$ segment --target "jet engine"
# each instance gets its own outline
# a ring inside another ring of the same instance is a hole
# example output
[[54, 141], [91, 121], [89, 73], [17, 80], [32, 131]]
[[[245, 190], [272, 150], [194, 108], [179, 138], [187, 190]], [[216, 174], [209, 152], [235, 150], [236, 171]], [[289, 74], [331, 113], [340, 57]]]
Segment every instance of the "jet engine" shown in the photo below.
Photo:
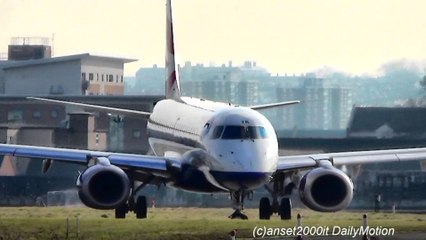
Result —
[[299, 189], [299, 194], [303, 203], [308, 207], [314, 210], [324, 212], [332, 212], [341, 210], [347, 207], [351, 203], [353, 196], [353, 184], [350, 178], [343, 172], [331, 166], [327, 168], [321, 167], [316, 168], [310, 171], [303, 176], [300, 182]]
[[89, 167], [82, 173], [80, 175], [77, 180], [77, 186], [80, 199], [86, 206], [97, 209], [114, 209], [126, 203], [130, 195], [131, 188], [129, 178], [123, 170], [113, 165], [110, 165], [108, 160], [105, 161], [108, 163], [99, 163]]

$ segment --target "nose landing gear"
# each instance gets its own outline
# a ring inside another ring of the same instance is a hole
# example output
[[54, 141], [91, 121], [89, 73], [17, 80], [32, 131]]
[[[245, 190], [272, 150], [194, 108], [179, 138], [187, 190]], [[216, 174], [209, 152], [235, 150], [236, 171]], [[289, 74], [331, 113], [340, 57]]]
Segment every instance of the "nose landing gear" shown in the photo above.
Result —
[[230, 219], [234, 219], [238, 218], [241, 219], [246, 220], [249, 218], [243, 212], [242, 214], [242, 210], [244, 210], [244, 199], [246, 195], [248, 195], [252, 194], [251, 192], [237, 191], [231, 193], [231, 198], [233, 202], [233, 205], [234, 211], [229, 217]]

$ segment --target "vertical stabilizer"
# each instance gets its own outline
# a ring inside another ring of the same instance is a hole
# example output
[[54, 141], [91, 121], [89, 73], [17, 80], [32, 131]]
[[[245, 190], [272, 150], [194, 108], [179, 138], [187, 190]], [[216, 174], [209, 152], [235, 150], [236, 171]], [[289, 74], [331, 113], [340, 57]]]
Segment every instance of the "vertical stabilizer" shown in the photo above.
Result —
[[171, 0], [166, 0], [166, 12], [167, 17], [166, 24], [166, 60], [165, 64], [166, 72], [166, 79], [165, 90], [166, 98], [170, 99], [181, 100], [180, 85], [177, 76], [175, 61], [174, 41], [173, 30], [172, 11]]

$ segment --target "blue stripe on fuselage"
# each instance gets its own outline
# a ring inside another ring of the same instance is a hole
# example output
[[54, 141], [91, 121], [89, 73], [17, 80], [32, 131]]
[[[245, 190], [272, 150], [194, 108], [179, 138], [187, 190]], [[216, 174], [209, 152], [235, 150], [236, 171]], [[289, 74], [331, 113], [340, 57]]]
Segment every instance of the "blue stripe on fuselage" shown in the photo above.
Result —
[[[269, 181], [272, 173], [256, 172], [234, 172], [214, 171], [210, 171], [211, 175], [215, 178], [216, 182], [225, 188], [229, 189], [230, 191], [247, 190], [252, 190], [262, 186]], [[209, 181], [202, 172], [198, 170], [198, 169], [186, 164], [183, 164], [180, 172], [175, 175], [175, 181], [169, 184], [177, 187], [191, 191], [200, 192], [204, 192], [208, 193], [213, 192], [223, 192], [223, 190], [216, 187], [211, 183]]]
[[272, 175], [272, 173], [264, 172], [231, 172], [215, 171], [211, 171], [211, 173], [217, 181], [221, 185], [231, 190], [250, 190], [255, 189], [267, 183]]

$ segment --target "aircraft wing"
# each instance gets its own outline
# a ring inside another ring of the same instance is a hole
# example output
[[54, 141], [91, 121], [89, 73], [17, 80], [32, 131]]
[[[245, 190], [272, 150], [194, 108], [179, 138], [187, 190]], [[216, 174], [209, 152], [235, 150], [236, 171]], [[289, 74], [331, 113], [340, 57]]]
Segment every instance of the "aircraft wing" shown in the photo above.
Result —
[[260, 105], [250, 106], [248, 107], [254, 110], [261, 110], [265, 109], [278, 107], [291, 105], [300, 103], [300, 100], [294, 100], [292, 101], [281, 102], [275, 103], [266, 104]]
[[81, 103], [66, 101], [52, 99], [35, 97], [27, 97], [27, 99], [32, 100], [47, 102], [56, 103], [54, 104], [68, 105], [82, 107], [93, 110], [97, 111], [101, 111], [115, 114], [119, 114], [129, 116], [147, 118], [149, 117], [151, 113], [135, 110], [119, 108], [103, 106], [90, 104]]
[[162, 177], [168, 177], [170, 173], [169, 170], [170, 167], [180, 167], [180, 161], [177, 159], [160, 157], [147, 155], [129, 154], [84, 150], [70, 149], [62, 148], [44, 147], [32, 146], [18, 145], [0, 144], [0, 155], [10, 155], [18, 157], [22, 157], [48, 159], [72, 163], [83, 165], [87, 165], [92, 158], [102, 157], [106, 157], [110, 162], [112, 164], [126, 170], [140, 171]]
[[301, 169], [313, 168], [319, 166], [319, 161], [324, 160], [330, 161], [334, 166], [349, 165], [354, 165], [372, 163], [394, 162], [415, 161], [421, 161], [426, 160], [426, 148], [410, 148], [406, 149], [378, 150], [349, 152], [327, 153], [306, 155], [284, 156], [280, 156], [278, 162], [277, 171], [287, 171]]

